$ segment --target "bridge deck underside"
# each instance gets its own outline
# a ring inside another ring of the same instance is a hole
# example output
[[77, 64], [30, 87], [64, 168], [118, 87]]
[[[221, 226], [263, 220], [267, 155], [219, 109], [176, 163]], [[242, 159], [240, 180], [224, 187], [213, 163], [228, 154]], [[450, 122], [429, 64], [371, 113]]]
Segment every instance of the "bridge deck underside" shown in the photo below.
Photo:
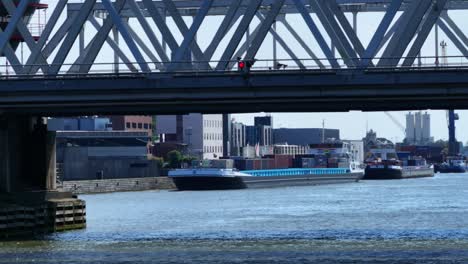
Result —
[[164, 76], [153, 74], [111, 76], [107, 75], [90, 75], [85, 78], [77, 79], [65, 76], [52, 79], [12, 80], [2, 80], [0, 92], [0, 111], [5, 114], [12, 113], [35, 114], [49, 116], [134, 113], [147, 114], [165, 114], [199, 112], [203, 113], [282, 112], [291, 112], [306, 111], [315, 112], [361, 110], [366, 111], [381, 110], [440, 109], [454, 108], [459, 109], [468, 109], [468, 69], [439, 70], [435, 69], [427, 69], [423, 71], [368, 71], [364, 73], [355, 71], [305, 72], [285, 72], [281, 74], [271, 74], [267, 72], [256, 72], [247, 76], [239, 73], [194, 75], [181, 73]]

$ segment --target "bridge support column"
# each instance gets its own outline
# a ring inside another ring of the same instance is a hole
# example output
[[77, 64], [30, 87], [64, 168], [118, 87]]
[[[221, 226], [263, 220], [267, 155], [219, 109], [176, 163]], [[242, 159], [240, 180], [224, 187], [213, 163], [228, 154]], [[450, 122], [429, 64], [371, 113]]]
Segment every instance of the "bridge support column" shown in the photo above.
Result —
[[[56, 191], [56, 155], [55, 132], [49, 132], [42, 118], [37, 118], [21, 116], [8, 116], [0, 118], [0, 239], [21, 236], [26, 236], [63, 230], [83, 228], [86, 226], [85, 212], [85, 202], [73, 197], [72, 193]], [[63, 207], [72, 210], [74, 214], [65, 216]]]
[[223, 157], [230, 157], [231, 155], [231, 141], [230, 143], [231, 137], [231, 115], [229, 114], [223, 114], [222, 116], [223, 136]]
[[0, 154], [2, 166], [0, 168], [0, 192], [48, 191], [56, 189], [55, 170], [55, 132], [51, 132], [47, 131], [47, 125], [42, 122], [42, 118], [35, 118], [19, 116], [10, 116], [2, 118], [0, 129]]

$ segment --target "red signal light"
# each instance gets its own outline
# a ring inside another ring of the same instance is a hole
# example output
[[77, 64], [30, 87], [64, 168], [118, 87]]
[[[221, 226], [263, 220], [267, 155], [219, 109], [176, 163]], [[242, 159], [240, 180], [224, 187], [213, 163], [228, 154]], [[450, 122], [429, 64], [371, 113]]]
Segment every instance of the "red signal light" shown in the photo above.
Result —
[[246, 65], [244, 61], [239, 61], [238, 64], [238, 68], [240, 69], [244, 69]]

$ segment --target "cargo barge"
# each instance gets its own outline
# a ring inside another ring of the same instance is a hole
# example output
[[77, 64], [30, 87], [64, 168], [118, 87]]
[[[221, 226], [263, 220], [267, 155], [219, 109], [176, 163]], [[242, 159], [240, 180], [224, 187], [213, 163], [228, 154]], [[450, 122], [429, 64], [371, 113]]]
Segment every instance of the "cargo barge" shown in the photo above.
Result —
[[409, 178], [430, 177], [434, 176], [434, 169], [432, 165], [425, 164], [425, 162], [411, 166], [404, 166], [402, 162], [398, 160], [391, 160], [389, 161], [382, 161], [367, 165], [365, 171], [364, 179], [378, 180], [381, 179], [400, 179]]
[[347, 168], [325, 168], [293, 169], [262, 170], [246, 171], [239, 171], [232, 169], [198, 168], [200, 169], [178, 169], [169, 172], [169, 176], [174, 182], [178, 190], [222, 190], [233, 189], [262, 188], [311, 185], [331, 184], [351, 182], [356, 182], [360, 180], [364, 174], [363, 170], [357, 169], [352, 171]]

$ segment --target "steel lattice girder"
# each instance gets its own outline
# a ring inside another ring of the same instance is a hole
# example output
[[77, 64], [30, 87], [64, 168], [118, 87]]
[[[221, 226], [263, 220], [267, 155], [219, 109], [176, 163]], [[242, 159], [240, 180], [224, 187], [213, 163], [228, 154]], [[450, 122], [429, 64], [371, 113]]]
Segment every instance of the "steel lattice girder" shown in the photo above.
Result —
[[[344, 12], [382, 12], [386, 11], [387, 7], [391, 4], [392, 0], [338, 0], [336, 1]], [[175, 1], [175, 4], [181, 14], [185, 16], [194, 16], [201, 5], [202, 0], [181, 0], [179, 1]], [[228, 9], [233, 0], [215, 0], [208, 15], [226, 15]], [[468, 1], [464, 0], [450, 0], [446, 8], [449, 10], [464, 10], [468, 9]], [[294, 6], [293, 0], [286, 0], [283, 8], [281, 14], [298, 13]], [[70, 3], [68, 6], [68, 11], [79, 11], [81, 7], [81, 3]], [[261, 9], [267, 9], [275, 0], [264, 0], [262, 3]], [[125, 16], [132, 17], [134, 16], [129, 5], [122, 12]], [[99, 2], [94, 9], [97, 14], [106, 10]], [[163, 1], [154, 1], [156, 8], [161, 9], [165, 8]], [[399, 11], [405, 11], [407, 4], [412, 0], [405, 0]], [[241, 9], [245, 9], [250, 1], [251, 0], [244, 0], [240, 7]], [[307, 3], [308, 0], [300, 0], [304, 5], [309, 6]], [[143, 8], [143, 4], [141, 1], [137, 3]]]
[[[316, 61], [316, 67], [325, 68], [329, 67], [340, 68], [336, 60], [343, 60], [348, 68], [363, 68], [372, 67], [377, 53], [384, 46], [383, 57], [389, 57], [378, 61], [378, 66], [396, 67], [413, 39], [415, 39], [409, 51], [410, 58], [405, 58], [403, 66], [410, 66], [436, 22], [455, 44], [458, 49], [466, 56], [466, 37], [453, 20], [447, 15], [447, 9], [468, 9], [468, 1], [454, 0], [366, 0], [319, 0], [312, 2], [301, 0], [223, 0], [181, 1], [165, 0], [159, 1], [145, 0], [141, 1], [129, 0], [103, 1], [87, 0], [83, 3], [67, 5], [67, 16], [64, 23], [50, 36], [67, 1], [60, 0], [44, 32], [44, 36], [37, 43], [31, 40], [31, 35], [20, 18], [21, 10], [29, 0], [23, 0], [17, 8], [11, 5], [11, 0], [0, 0], [6, 4], [12, 17], [11, 22], [0, 39], [0, 50], [13, 65], [16, 74], [36, 74], [40, 68], [43, 73], [56, 74], [60, 72], [74, 45], [79, 40], [81, 49], [78, 57], [67, 71], [71, 73], [88, 73], [94, 64], [97, 57], [106, 41], [114, 51], [117, 63], [120, 58], [132, 72], [172, 71], [185, 70], [223, 71], [232, 69], [238, 56], [253, 60], [269, 33], [279, 43], [294, 62], [302, 69], [307, 69], [295, 52], [273, 26], [276, 21], [282, 22], [311, 58], [305, 58]], [[386, 12], [368, 47], [363, 46], [343, 12], [377, 11], [377, 7]], [[201, 49], [196, 36], [205, 18], [222, 9], [226, 15], [219, 26], [212, 26], [216, 34], [206, 50]], [[32, 51], [26, 65], [22, 65], [9, 45], [7, 40], [16, 29], [25, 40]], [[310, 31], [304, 32], [314, 38], [317, 44], [308, 43], [301, 38], [303, 33], [297, 34], [287, 22], [284, 13], [293, 13], [302, 18]], [[135, 15], [156, 53], [155, 55], [139, 34], [133, 30], [129, 15]], [[90, 23], [97, 29], [97, 33], [85, 47], [83, 31], [86, 23]], [[136, 63], [131, 62], [119, 45], [117, 30], [135, 59]], [[172, 29], [165, 21], [166, 17], [170, 17], [183, 37], [182, 42], [178, 43]], [[324, 65], [312, 51], [311, 46], [318, 45], [328, 61], [329, 65]], [[326, 39], [330, 39], [337, 48], [342, 57], [335, 57]], [[234, 31], [225, 47], [218, 47], [228, 31]], [[153, 21], [162, 36], [159, 40], [157, 35], [146, 19]], [[183, 18], [189, 11], [193, 21], [192, 25], [187, 25]], [[256, 28], [250, 36], [249, 31], [257, 16]], [[221, 58], [212, 58], [217, 49], [221, 49]], [[105, 15], [102, 20], [102, 25], [93, 17]], [[316, 24], [318, 22], [325, 28], [324, 32], [320, 31]], [[47, 64], [47, 60], [54, 53], [52, 65]], [[168, 54], [165, 48], [166, 42], [173, 55]], [[147, 55], [151, 61], [145, 61], [143, 54]], [[395, 23], [398, 10], [402, 13]], [[213, 60], [218, 60], [215, 65], [208, 64]], [[110, 36], [113, 29], [115, 40]], [[150, 68], [150, 64], [155, 64], [156, 68]], [[315, 10], [316, 16], [311, 15]]]

